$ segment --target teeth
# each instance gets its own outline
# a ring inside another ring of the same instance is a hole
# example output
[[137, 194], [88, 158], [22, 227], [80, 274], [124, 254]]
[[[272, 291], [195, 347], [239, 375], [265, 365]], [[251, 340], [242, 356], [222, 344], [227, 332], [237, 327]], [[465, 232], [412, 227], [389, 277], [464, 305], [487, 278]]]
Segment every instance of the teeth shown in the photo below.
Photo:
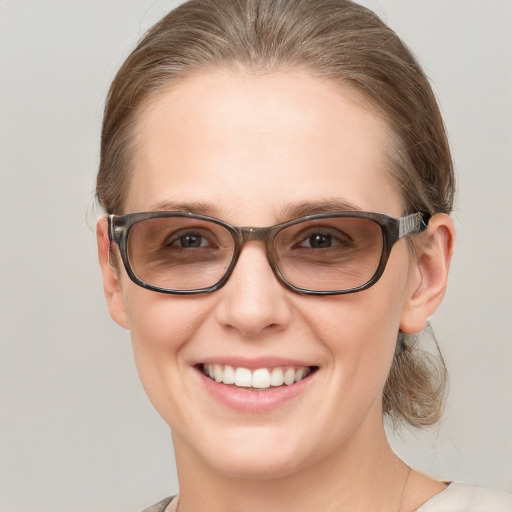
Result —
[[222, 382], [223, 380], [223, 371], [220, 365], [216, 364], [214, 366], [214, 379], [218, 382]]
[[284, 384], [288, 386], [305, 378], [312, 370], [308, 367], [302, 367], [298, 368], [290, 367], [278, 367], [271, 369], [265, 368], [261, 368], [253, 370], [241, 367], [234, 368], [233, 366], [216, 364], [204, 364], [202, 368], [204, 374], [208, 376], [213, 380], [229, 385], [233, 384], [238, 387], [262, 389], [267, 389], [272, 386], [276, 387]]
[[295, 381], [295, 370], [292, 368], [287, 368], [284, 374], [284, 382], [286, 385], [290, 385], [294, 383]]
[[269, 388], [271, 384], [270, 379], [270, 374], [269, 369], [263, 368], [255, 370], [252, 376], [252, 387], [262, 389]]
[[273, 386], [279, 386], [283, 385], [284, 381], [284, 377], [283, 370], [280, 368], [277, 368], [273, 369], [271, 374], [270, 377], [270, 384]]
[[223, 379], [223, 383], [228, 385], [236, 383], [235, 382], [235, 371], [233, 367], [227, 364], [224, 368]]
[[235, 385], [239, 387], [252, 387], [252, 377], [251, 372], [249, 369], [243, 368], [237, 368], [235, 371]]

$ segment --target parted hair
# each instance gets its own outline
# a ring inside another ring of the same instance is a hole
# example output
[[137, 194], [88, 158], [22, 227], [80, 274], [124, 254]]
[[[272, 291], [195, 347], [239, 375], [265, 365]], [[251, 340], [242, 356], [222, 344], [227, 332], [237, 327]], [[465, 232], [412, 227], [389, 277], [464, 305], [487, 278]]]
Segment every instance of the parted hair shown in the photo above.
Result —
[[[173, 10], [148, 31], [120, 68], [110, 88], [106, 103], [102, 128], [100, 162], [96, 188], [97, 201], [106, 213], [122, 213], [130, 180], [132, 154], [137, 134], [137, 119], [144, 107], [161, 92], [188, 76], [209, 70], [226, 69], [243, 70], [254, 75], [299, 69], [321, 77], [352, 91], [386, 120], [391, 136], [391, 174], [401, 192], [405, 212], [450, 213], [453, 205], [455, 182], [452, 161], [444, 125], [434, 93], [419, 63], [397, 35], [371, 10], [348, 0], [190, 0]], [[442, 356], [434, 357], [419, 349], [416, 338], [399, 333], [396, 352], [383, 395], [383, 410], [395, 423], [402, 419], [417, 427], [434, 425], [440, 419], [445, 394], [447, 375]]]

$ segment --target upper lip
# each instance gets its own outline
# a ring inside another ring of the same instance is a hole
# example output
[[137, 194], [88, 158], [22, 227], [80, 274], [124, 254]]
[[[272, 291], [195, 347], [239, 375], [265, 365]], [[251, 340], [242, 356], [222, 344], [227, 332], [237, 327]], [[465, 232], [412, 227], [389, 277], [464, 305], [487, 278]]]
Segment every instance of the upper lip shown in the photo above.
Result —
[[270, 356], [263, 356], [252, 358], [231, 356], [215, 356], [209, 357], [193, 362], [192, 365], [209, 364], [209, 365], [216, 364], [229, 365], [235, 367], [240, 367], [250, 369], [266, 368], [285, 367], [294, 367], [298, 368], [303, 367], [308, 367], [317, 366], [308, 361], [293, 358]]

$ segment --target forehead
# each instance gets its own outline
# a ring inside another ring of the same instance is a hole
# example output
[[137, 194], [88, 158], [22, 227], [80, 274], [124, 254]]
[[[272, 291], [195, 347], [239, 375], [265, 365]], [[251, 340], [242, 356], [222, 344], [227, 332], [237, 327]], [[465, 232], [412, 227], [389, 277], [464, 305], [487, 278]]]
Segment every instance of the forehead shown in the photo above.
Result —
[[161, 93], [141, 112], [137, 127], [137, 141], [134, 152], [133, 171], [126, 204], [127, 211], [151, 210], [162, 204], [203, 204], [208, 213], [236, 223], [270, 223], [282, 221], [282, 213], [291, 204], [344, 202], [358, 209], [401, 215], [401, 199], [390, 176], [388, 153], [391, 135], [386, 123], [348, 89], [339, 88], [322, 79], [299, 72], [279, 73], [256, 76], [230, 71], [199, 74], [185, 79]]

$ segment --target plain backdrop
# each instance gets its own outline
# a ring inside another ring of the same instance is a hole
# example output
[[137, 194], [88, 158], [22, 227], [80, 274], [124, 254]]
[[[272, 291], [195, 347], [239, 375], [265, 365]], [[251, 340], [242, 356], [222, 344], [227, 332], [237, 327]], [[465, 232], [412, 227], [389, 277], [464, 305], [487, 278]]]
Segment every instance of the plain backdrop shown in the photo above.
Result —
[[[168, 428], [150, 406], [139, 383], [131, 352], [129, 335], [110, 320], [103, 298], [93, 230], [96, 213], [90, 209], [98, 158], [99, 137], [104, 97], [115, 71], [144, 31], [178, 2], [146, 0], [0, 0], [0, 507], [0, 512], [52, 511], [95, 512], [136, 512], [178, 489]], [[441, 478], [512, 490], [512, 360], [512, 2], [508, 0], [383, 0], [366, 2], [402, 36], [423, 63], [439, 98], [452, 145], [460, 188], [454, 217], [459, 238], [446, 300], [432, 321], [451, 373], [451, 390], [446, 416], [439, 428], [429, 432], [406, 431], [392, 440], [395, 448], [411, 464]]]

